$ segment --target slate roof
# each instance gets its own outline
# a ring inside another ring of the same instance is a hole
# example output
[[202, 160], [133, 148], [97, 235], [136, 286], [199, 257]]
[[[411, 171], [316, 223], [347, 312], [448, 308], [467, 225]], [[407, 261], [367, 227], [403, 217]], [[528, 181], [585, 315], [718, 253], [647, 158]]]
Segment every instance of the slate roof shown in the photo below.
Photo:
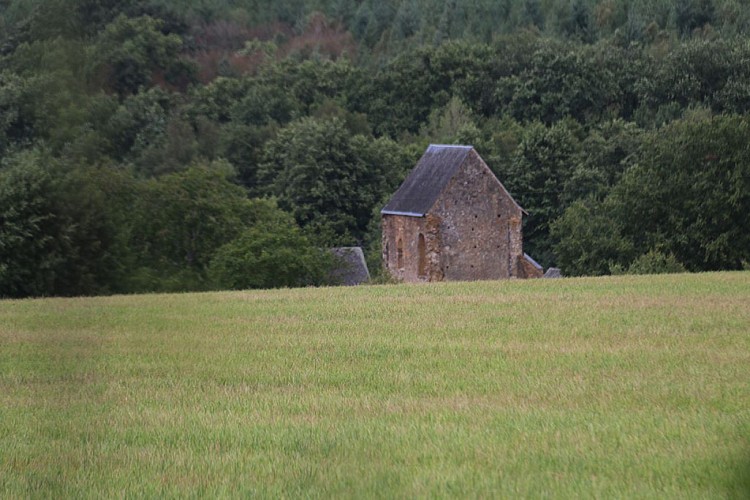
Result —
[[387, 204], [381, 211], [382, 214], [395, 215], [424, 216], [435, 202], [442, 191], [472, 150], [472, 146], [430, 145], [415, 167]]
[[530, 263], [532, 266], [541, 271], [543, 271], [543, 267], [530, 256], [528, 254], [524, 253], [523, 255], [526, 261]]
[[562, 274], [560, 269], [552, 267], [547, 270], [543, 276], [543, 278], [562, 278]]
[[330, 250], [337, 259], [337, 264], [331, 273], [331, 277], [334, 283], [349, 286], [357, 285], [369, 281], [370, 276], [362, 248], [360, 247], [335, 247]]
[[[423, 217], [433, 205], [443, 190], [474, 148], [470, 146], [456, 145], [430, 145], [417, 164], [383, 209], [380, 214], [391, 215], [401, 215], [419, 217]], [[510, 199], [524, 214], [529, 215], [513, 198], [501, 183], [495, 179], [502, 190], [507, 194]]]

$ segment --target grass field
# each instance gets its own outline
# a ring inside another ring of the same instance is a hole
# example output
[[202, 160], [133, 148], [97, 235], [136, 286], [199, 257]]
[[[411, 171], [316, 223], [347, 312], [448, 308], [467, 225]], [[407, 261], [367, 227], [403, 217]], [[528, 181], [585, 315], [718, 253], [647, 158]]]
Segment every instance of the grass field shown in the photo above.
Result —
[[13, 301], [0, 302], [0, 497], [249, 496], [274, 497], [530, 497], [747, 498], [750, 494], [750, 272], [737, 273], [310, 289], [250, 292]]

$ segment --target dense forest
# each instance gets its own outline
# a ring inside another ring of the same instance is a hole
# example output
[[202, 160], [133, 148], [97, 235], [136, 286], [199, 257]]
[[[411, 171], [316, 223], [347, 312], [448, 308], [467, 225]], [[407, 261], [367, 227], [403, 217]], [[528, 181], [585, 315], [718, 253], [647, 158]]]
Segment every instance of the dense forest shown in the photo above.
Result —
[[329, 282], [330, 246], [359, 244], [368, 249], [371, 272], [379, 268], [379, 210], [430, 142], [472, 144], [530, 216], [524, 222], [525, 250], [545, 266], [560, 266], [567, 275], [734, 269], [750, 267], [750, 4], [745, 0], [0, 0], [0, 297], [16, 297], [313, 285]]

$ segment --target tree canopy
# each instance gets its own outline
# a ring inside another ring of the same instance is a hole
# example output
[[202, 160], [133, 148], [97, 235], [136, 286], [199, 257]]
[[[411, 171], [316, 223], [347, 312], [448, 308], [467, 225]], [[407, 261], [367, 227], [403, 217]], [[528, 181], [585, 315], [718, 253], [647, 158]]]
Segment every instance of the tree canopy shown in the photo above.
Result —
[[429, 142], [472, 144], [528, 213], [524, 228], [525, 248], [537, 261], [575, 275], [684, 269], [695, 271], [749, 267], [748, 194], [750, 178], [747, 144], [750, 103], [750, 10], [736, 0], [627, 1], [623, 0], [538, 1], [534, 0], [278, 0], [184, 0], [10, 0], [0, 3], [0, 296], [11, 297], [325, 284], [326, 246], [364, 244], [371, 264], [378, 263], [378, 212]]

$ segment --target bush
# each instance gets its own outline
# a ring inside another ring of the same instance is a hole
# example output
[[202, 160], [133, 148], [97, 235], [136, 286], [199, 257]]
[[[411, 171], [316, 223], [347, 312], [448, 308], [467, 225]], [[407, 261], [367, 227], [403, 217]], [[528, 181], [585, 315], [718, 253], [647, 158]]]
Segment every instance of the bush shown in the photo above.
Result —
[[238, 238], [220, 248], [216, 253], [209, 268], [209, 275], [217, 287], [223, 289], [236, 289], [292, 287], [323, 284], [328, 276], [333, 262], [330, 254], [313, 246], [303, 234], [290, 216], [270, 220], [260, 221], [240, 234]]
[[650, 251], [634, 260], [627, 269], [626, 274], [656, 274], [679, 273], [686, 272], [686, 268], [677, 260], [673, 254], [665, 254], [651, 249]]

